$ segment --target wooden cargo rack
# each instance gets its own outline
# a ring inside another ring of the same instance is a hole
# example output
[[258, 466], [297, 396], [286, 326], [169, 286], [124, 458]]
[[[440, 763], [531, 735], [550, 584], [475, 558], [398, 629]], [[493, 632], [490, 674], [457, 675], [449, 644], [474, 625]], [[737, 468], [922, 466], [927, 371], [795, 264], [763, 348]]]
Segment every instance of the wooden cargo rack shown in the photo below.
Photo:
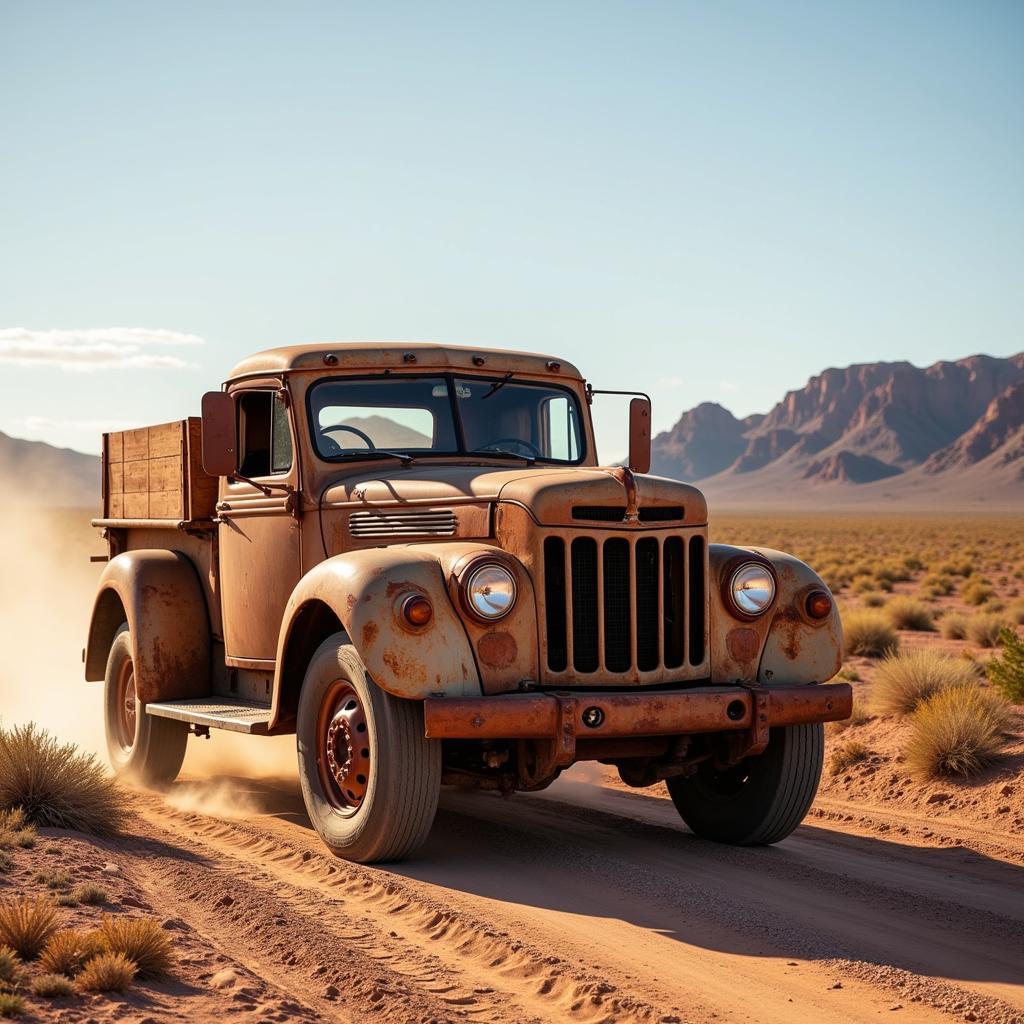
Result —
[[201, 453], [201, 420], [196, 416], [184, 420], [119, 432], [106, 433], [103, 437], [103, 520], [167, 520], [169, 525], [211, 519], [215, 514], [219, 480], [203, 471]]

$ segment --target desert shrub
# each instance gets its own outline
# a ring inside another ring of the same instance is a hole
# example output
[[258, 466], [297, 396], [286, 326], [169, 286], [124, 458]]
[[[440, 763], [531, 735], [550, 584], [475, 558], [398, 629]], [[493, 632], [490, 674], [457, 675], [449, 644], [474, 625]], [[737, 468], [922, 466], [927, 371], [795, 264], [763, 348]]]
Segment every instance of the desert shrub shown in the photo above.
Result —
[[973, 579], [965, 583], [961, 596], [968, 605], [978, 606], [983, 604], [994, 595], [994, 591], [992, 587], [984, 581], [980, 579]]
[[31, 985], [32, 995], [43, 998], [61, 998], [74, 995], [76, 991], [75, 984], [68, 978], [59, 974], [45, 974], [36, 978]]
[[835, 777], [855, 764], [865, 760], [869, 754], [869, 750], [861, 741], [850, 740], [839, 745], [832, 751], [829, 761], [830, 774]]
[[919, 631], [930, 631], [935, 629], [932, 611], [925, 603], [906, 596], [898, 596], [889, 600], [885, 607], [885, 612], [895, 629]]
[[7, 987], [13, 987], [18, 983], [21, 972], [20, 963], [14, 950], [5, 945], [0, 945], [0, 991]]
[[0, 848], [0, 874], [6, 873], [14, 865], [13, 856], [6, 850]]
[[34, 880], [45, 885], [52, 890], [62, 890], [68, 888], [71, 881], [71, 877], [66, 871], [41, 871], [34, 874]]
[[170, 940], [165, 930], [152, 918], [127, 918], [119, 919], [107, 916], [102, 919], [99, 931], [108, 950], [115, 953], [122, 953], [136, 965], [140, 977], [160, 977], [169, 973], [173, 960]]
[[98, 931], [83, 932], [75, 929], [65, 929], [56, 932], [49, 938], [39, 958], [41, 965], [46, 972], [71, 976], [78, 972], [87, 961], [107, 950], [106, 942]]
[[906, 759], [911, 771], [923, 778], [946, 776], [967, 778], [992, 765], [999, 757], [1004, 744], [1004, 735], [1009, 723], [1009, 707], [999, 698], [972, 685], [948, 688], [933, 694], [920, 705], [913, 715], [912, 730], [906, 749]]
[[987, 648], [994, 647], [998, 641], [1000, 631], [1007, 625], [1004, 616], [994, 613], [982, 612], [974, 614], [968, 621], [966, 631], [967, 639], [978, 646]]
[[56, 929], [56, 905], [52, 899], [42, 896], [9, 900], [0, 903], [0, 943], [10, 946], [22, 959], [28, 960], [36, 958]]
[[92, 883], [85, 883], [74, 889], [74, 896], [80, 903], [88, 905], [101, 905], [107, 903], [107, 892], [101, 887]]
[[939, 631], [944, 639], [962, 640], [966, 638], [968, 616], [957, 612], [946, 612], [939, 621]]
[[931, 596], [947, 596], [952, 593], [955, 588], [955, 584], [949, 576], [934, 573], [926, 575], [921, 581], [920, 586], [921, 590]]
[[76, 980], [78, 988], [87, 992], [123, 992], [130, 986], [137, 973], [137, 965], [121, 953], [107, 952], [90, 959]]
[[0, 810], [20, 807], [27, 820], [35, 825], [71, 829], [103, 835], [117, 831], [124, 819], [125, 811], [121, 792], [93, 755], [80, 753], [73, 744], [63, 744], [31, 723], [26, 726], [14, 726], [10, 731], [0, 730]]
[[20, 1016], [26, 1012], [26, 1004], [23, 998], [15, 993], [8, 992], [6, 993], [0, 993], [0, 1017], [11, 1018]]
[[1007, 613], [1009, 619], [1013, 624], [1020, 625], [1024, 625], [1024, 601], [1016, 600], [1009, 607]]
[[896, 715], [911, 713], [924, 700], [939, 691], [950, 687], [976, 685], [975, 671], [968, 663], [931, 650], [917, 650], [886, 658], [879, 667], [872, 684], [871, 705], [875, 713]]
[[879, 608], [884, 606], [887, 599], [884, 594], [876, 592], [869, 592], [864, 594], [861, 599], [862, 606], [868, 608]]
[[899, 640], [887, 617], [879, 611], [855, 611], [846, 615], [843, 619], [844, 642], [845, 650], [848, 655], [858, 655], [870, 657], [880, 657], [896, 651], [899, 645]]
[[9, 809], [0, 809], [0, 849], [25, 848], [30, 848], [35, 845], [36, 835], [34, 827], [26, 821], [23, 810], [19, 807], [14, 807]]
[[1024, 704], [1024, 641], [1012, 629], [1004, 628], [999, 635], [998, 639], [1002, 649], [1001, 656], [993, 657], [986, 667], [986, 675], [995, 688], [1008, 700], [1016, 704]]

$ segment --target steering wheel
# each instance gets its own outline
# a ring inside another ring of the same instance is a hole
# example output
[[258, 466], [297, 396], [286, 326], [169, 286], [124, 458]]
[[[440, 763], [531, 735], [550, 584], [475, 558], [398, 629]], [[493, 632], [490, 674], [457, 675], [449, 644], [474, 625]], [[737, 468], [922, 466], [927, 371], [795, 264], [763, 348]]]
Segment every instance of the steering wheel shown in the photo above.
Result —
[[326, 443], [331, 446], [326, 454], [333, 455], [340, 453], [345, 449], [334, 439], [326, 435], [332, 431], [347, 431], [357, 436], [365, 442], [369, 450], [375, 450], [376, 446], [373, 440], [363, 431], [347, 424], [337, 424], [319, 428], [319, 432]]
[[479, 453], [491, 448], [502, 448], [508, 445], [517, 445], [528, 450], [531, 458], [543, 458], [542, 452], [533, 443], [521, 438], [511, 437], [505, 437], [493, 440], [479, 447], [475, 450]]

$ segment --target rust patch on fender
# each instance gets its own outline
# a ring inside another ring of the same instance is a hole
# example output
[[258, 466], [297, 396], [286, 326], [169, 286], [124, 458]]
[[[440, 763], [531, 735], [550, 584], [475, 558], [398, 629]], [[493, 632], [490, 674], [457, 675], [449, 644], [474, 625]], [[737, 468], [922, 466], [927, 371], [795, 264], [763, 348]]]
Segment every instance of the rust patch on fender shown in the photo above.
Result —
[[372, 620], [365, 623], [362, 628], [361, 633], [362, 642], [365, 647], [371, 647], [376, 640], [379, 634], [379, 626]]
[[400, 652], [389, 649], [384, 651], [382, 657], [385, 664], [399, 680], [411, 680], [417, 682], [425, 682], [427, 678], [426, 668], [422, 663]]
[[727, 645], [730, 655], [739, 662], [750, 662], [756, 658], [760, 649], [760, 642], [758, 634], [755, 630], [741, 627], [731, 630], [727, 636]]
[[510, 633], [501, 631], [492, 631], [483, 635], [476, 644], [480, 660], [491, 668], [506, 668], [515, 662], [518, 652], [518, 647], [515, 639]]

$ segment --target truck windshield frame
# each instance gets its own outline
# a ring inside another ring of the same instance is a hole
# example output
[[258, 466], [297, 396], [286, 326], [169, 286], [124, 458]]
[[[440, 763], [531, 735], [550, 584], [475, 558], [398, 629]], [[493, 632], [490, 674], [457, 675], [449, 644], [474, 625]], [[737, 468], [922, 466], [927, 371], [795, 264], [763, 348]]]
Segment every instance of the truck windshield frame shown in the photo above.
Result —
[[[579, 396], [572, 388], [552, 382], [512, 377], [449, 372], [441, 373], [333, 376], [320, 377], [306, 390], [306, 411], [313, 450], [320, 460], [334, 464], [354, 463], [376, 457], [370, 447], [347, 447], [345, 441], [364, 444], [355, 432], [344, 431], [332, 436], [323, 432], [322, 411], [331, 408], [364, 408], [358, 402], [346, 401], [343, 389], [348, 385], [377, 384], [383, 394], [387, 386], [404, 382], [431, 382], [431, 403], [373, 402], [373, 389], [365, 388], [368, 400], [365, 407], [370, 416], [387, 408], [424, 411], [433, 417], [432, 436], [427, 446], [373, 439], [380, 454], [397, 453], [417, 458], [475, 459], [521, 457], [524, 462], [577, 467], [587, 459], [587, 438]], [[558, 398], [567, 401], [565, 449], [569, 457], [559, 457], [543, 452], [533, 439], [519, 439], [520, 431], [501, 432], [500, 423], [482, 433], [495, 435], [481, 442], [482, 411], [492, 418], [502, 412], [508, 415], [516, 412], [528, 418], [538, 440], [545, 424], [543, 408]], [[514, 398], [527, 389], [543, 391], [549, 397], [525, 395], [518, 409]], [[486, 404], [471, 417], [465, 401], [471, 398]], [[481, 385], [480, 395], [466, 394], [475, 383]], [[399, 423], [399, 427], [414, 433], [415, 428]], [[445, 389], [443, 394], [436, 393], [439, 386]], [[410, 388], [410, 399], [417, 392]]]

